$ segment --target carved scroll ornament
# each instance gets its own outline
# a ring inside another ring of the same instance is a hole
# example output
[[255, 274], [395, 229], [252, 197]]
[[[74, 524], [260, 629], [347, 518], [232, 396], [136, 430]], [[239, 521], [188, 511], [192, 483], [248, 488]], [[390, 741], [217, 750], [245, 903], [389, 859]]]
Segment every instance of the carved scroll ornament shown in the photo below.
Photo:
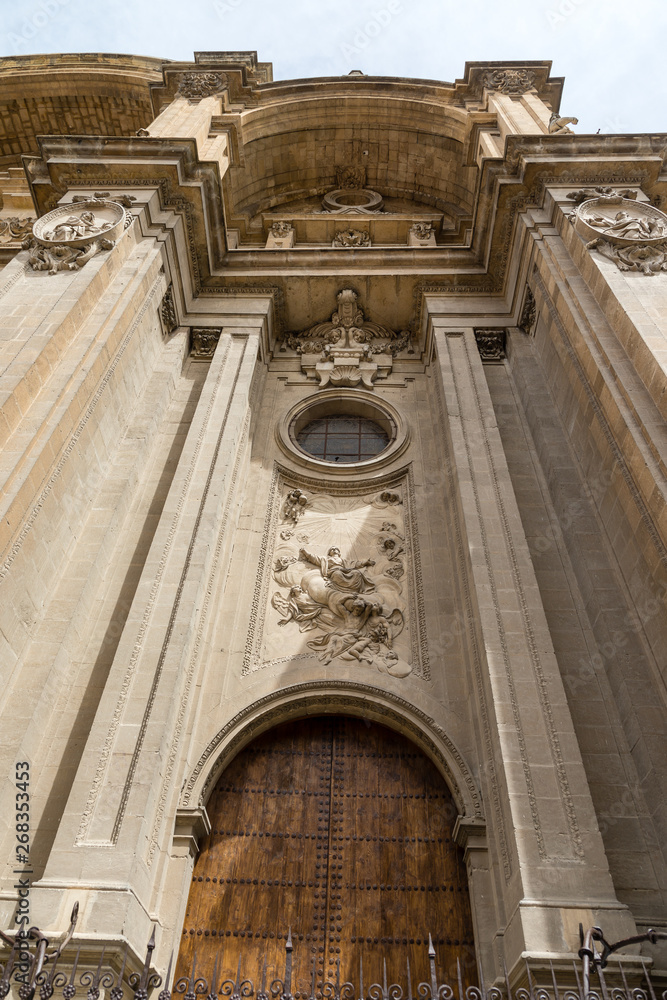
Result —
[[29, 218], [23, 219], [16, 217], [9, 217], [0, 220], [0, 246], [13, 245], [19, 245], [31, 236], [34, 218]]
[[396, 332], [387, 327], [367, 321], [358, 305], [358, 296], [354, 290], [347, 288], [337, 294], [338, 307], [329, 321], [317, 324], [307, 330], [286, 335], [285, 345], [301, 355], [319, 355], [319, 359], [302, 360], [302, 368], [309, 376], [320, 378], [320, 389], [330, 384], [336, 386], [355, 386], [362, 384], [367, 388], [372, 388], [376, 377], [388, 374], [391, 370], [393, 357], [403, 350], [410, 348], [411, 331]]
[[369, 232], [351, 229], [348, 229], [337, 233], [332, 242], [332, 247], [340, 249], [351, 249], [371, 246], [371, 240]]
[[177, 95], [188, 98], [191, 102], [196, 102], [220, 92], [226, 85], [226, 80], [224, 76], [218, 73], [206, 72], [185, 72], [180, 80]]
[[535, 72], [525, 69], [509, 68], [486, 72], [482, 84], [488, 89], [512, 96], [520, 96], [533, 87], [535, 80]]

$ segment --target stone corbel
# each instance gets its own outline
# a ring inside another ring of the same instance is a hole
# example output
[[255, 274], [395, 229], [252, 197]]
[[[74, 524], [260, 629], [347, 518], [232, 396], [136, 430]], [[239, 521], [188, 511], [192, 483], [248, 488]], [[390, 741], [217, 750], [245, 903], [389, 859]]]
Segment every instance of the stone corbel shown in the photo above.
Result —
[[289, 222], [274, 222], [268, 233], [266, 245], [266, 249], [288, 249], [294, 246], [295, 242], [295, 229]]
[[204, 805], [196, 808], [182, 808], [177, 810], [173, 842], [174, 847], [195, 857], [199, 851], [201, 840], [211, 833], [211, 823]]
[[475, 329], [474, 334], [482, 362], [494, 364], [500, 363], [506, 358], [506, 330], [504, 329]]
[[372, 390], [376, 377], [385, 377], [391, 373], [393, 360], [391, 354], [372, 354], [367, 344], [358, 349], [326, 347], [320, 359], [314, 356], [315, 365], [307, 367], [306, 357], [302, 358], [302, 368], [307, 374], [320, 379], [318, 388], [323, 388], [329, 385], [333, 387], [355, 387], [361, 385]]

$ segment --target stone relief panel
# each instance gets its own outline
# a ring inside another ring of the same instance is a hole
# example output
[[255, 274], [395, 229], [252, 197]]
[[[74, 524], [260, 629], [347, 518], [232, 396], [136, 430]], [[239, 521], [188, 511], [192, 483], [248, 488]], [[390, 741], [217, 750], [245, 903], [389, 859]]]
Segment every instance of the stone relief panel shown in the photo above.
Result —
[[23, 244], [23, 248], [29, 251], [28, 264], [35, 271], [47, 270], [50, 275], [62, 271], [80, 269], [89, 260], [101, 251], [112, 249], [119, 237], [133, 218], [120, 203], [95, 198], [90, 200], [62, 206], [45, 215], [33, 224], [32, 235]]
[[339, 249], [352, 249], [371, 246], [371, 238], [368, 232], [354, 229], [349, 229], [338, 232], [335, 236], [331, 247]]
[[652, 276], [667, 269], [667, 215], [651, 205], [624, 197], [613, 192], [580, 202], [574, 214], [574, 226], [579, 235], [587, 241], [587, 249], [598, 251], [601, 255], [614, 262], [620, 270], [639, 272]]
[[483, 87], [511, 96], [520, 96], [533, 87], [535, 83], [535, 73], [529, 70], [520, 68], [509, 68], [487, 71], [483, 78]]
[[309, 661], [324, 666], [376, 671], [400, 678], [413, 674], [428, 677], [427, 665], [422, 663], [420, 635], [424, 625], [414, 590], [414, 563], [409, 514], [404, 504], [404, 486], [365, 492], [323, 491], [297, 488], [281, 482], [277, 486], [277, 496], [267, 517], [266, 546], [257, 579], [254, 605], [260, 611], [250, 628], [254, 634], [244, 662], [244, 673], [295, 661]]

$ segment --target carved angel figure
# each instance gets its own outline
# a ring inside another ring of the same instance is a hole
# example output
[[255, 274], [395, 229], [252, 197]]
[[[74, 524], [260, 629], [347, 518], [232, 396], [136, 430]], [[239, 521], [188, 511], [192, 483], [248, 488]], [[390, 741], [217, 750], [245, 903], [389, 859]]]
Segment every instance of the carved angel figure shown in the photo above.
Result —
[[283, 586], [288, 586], [299, 562], [308, 567], [301, 574], [299, 584], [291, 585], [287, 597], [276, 591], [270, 603], [282, 616], [278, 624], [284, 626], [293, 621], [297, 623], [301, 632], [319, 629], [323, 634], [306, 643], [326, 665], [336, 657], [372, 664], [401, 676], [410, 672], [410, 666], [401, 662], [393, 647], [394, 639], [404, 628], [403, 615], [399, 608], [386, 609], [374, 580], [366, 571], [375, 565], [374, 560], [345, 560], [337, 546], [331, 546], [322, 557], [300, 548], [297, 564], [286, 557], [278, 557], [274, 569], [274, 579]]
[[658, 238], [667, 234], [664, 224], [659, 220], [649, 219], [630, 215], [627, 211], [618, 211], [613, 220], [603, 215], [592, 215], [586, 219], [588, 224], [606, 234], [629, 239], [645, 239]]
[[299, 555], [302, 560], [319, 567], [322, 577], [340, 589], [361, 592], [374, 589], [374, 584], [360, 571], [364, 568], [375, 565], [374, 560], [368, 559], [361, 562], [354, 562], [346, 564], [341, 555], [340, 549], [336, 546], [329, 548], [326, 557], [318, 557], [307, 552], [304, 548], [300, 549]]

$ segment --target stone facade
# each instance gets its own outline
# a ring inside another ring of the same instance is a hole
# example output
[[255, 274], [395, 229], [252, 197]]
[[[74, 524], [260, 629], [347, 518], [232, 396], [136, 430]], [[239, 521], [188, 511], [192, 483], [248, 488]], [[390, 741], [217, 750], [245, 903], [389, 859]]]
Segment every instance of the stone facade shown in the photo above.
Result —
[[[137, 964], [157, 920], [156, 967], [163, 972], [180, 935], [194, 858], [207, 825], [206, 802], [225, 765], [256, 732], [315, 711], [362, 715], [404, 732], [433, 759], [453, 793], [467, 866], [477, 953], [486, 981], [521, 976], [522, 955], [566, 967], [579, 948], [578, 927], [600, 924], [611, 941], [667, 924], [666, 871], [667, 319], [667, 136], [579, 136], [552, 124], [562, 85], [545, 63], [467, 64], [464, 79], [442, 84], [365, 77], [277, 82], [253, 53], [198, 53], [192, 64], [113, 57], [39, 57], [0, 60], [0, 98], [25, 84], [35, 96], [58, 80], [99, 116], [64, 119], [60, 109], [5, 136], [0, 163], [0, 407], [1, 461], [0, 659], [3, 675], [2, 923], [15, 919], [15, 762], [30, 763], [31, 923], [59, 934], [78, 899], [80, 940]], [[299, 446], [300, 427], [333, 413], [371, 418], [387, 433], [387, 448], [355, 465], [323, 461]], [[378, 595], [373, 616], [341, 638], [321, 611], [335, 587], [337, 571], [367, 573], [363, 588]], [[307, 573], [313, 629], [300, 631]], [[664, 973], [667, 961], [658, 947], [641, 947]], [[636, 956], [623, 954], [628, 976], [639, 968]]]

